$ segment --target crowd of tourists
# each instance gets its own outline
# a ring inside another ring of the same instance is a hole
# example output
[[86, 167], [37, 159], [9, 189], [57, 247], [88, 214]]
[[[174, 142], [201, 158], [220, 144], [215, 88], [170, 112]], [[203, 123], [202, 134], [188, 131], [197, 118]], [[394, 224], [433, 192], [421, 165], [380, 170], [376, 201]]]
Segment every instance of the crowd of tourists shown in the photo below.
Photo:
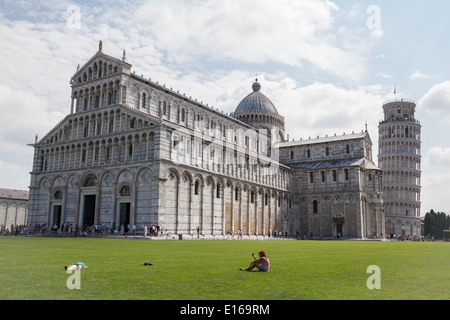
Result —
[[52, 229], [52, 232], [61, 235], [80, 237], [101, 236], [113, 236], [134, 235], [138, 235], [137, 233], [136, 226], [128, 224], [126, 226], [122, 224], [121, 225], [113, 224], [110, 226], [98, 224], [90, 225], [85, 225], [81, 227], [67, 223], [62, 225], [60, 229], [55, 225]]
[[385, 240], [392, 241], [424, 241], [425, 239], [428, 241], [434, 241], [434, 235], [431, 239], [431, 237], [426, 237], [426, 238], [422, 235], [423, 236], [410, 235], [402, 234], [404, 235], [390, 234], [386, 234], [385, 239]]
[[28, 235], [45, 234], [47, 231], [47, 225], [45, 224], [37, 224], [33, 226], [31, 224], [29, 225], [15, 225], [11, 224], [9, 227], [5, 225], [1, 224], [3, 225], [0, 225], [0, 235], [3, 236], [7, 236]]
[[[55, 235], [62, 236], [81, 237], [104, 236], [109, 236], [134, 235], [138, 235], [136, 229], [136, 225], [126, 225], [128, 226], [114, 224], [110, 226], [103, 224], [85, 225], [82, 227], [68, 223], [67, 223], [60, 226], [54, 225], [50, 228], [46, 224], [26, 225], [10, 225], [9, 227], [5, 225], [0, 225], [0, 236], [25, 235]], [[163, 229], [158, 225], [149, 225], [148, 228], [145, 232], [145, 236], [157, 236], [163, 234]]]
[[155, 225], [151, 224], [147, 226], [146, 224], [144, 227], [144, 236], [152, 236], [150, 237], [157, 236], [161, 236], [164, 232], [163, 227], [162, 229], [159, 225]]
[[[82, 237], [105, 236], [138, 235], [136, 229], [136, 225], [126, 225], [128, 226], [114, 224], [110, 226], [97, 224], [91, 225], [85, 225], [82, 227], [67, 223], [59, 227], [55, 225], [49, 229], [47, 224], [23, 225], [10, 225], [9, 227], [4, 224], [0, 225], [0, 236], [38, 235], [42, 235], [44, 236], [50, 234], [62, 236]], [[390, 241], [435, 241], [435, 237], [429, 234], [427, 237], [421, 236], [400, 235], [392, 234], [387, 234], [385, 235], [381, 235], [380, 239]], [[151, 225], [153, 224], [144, 227], [144, 236], [161, 236], [165, 231], [158, 225]], [[298, 232], [296, 238], [304, 240], [309, 239], [313, 239], [312, 233], [300, 237]], [[280, 232], [278, 235], [274, 233], [273, 237], [288, 237], [288, 235]], [[238, 238], [242, 238], [242, 232], [240, 229], [237, 234]], [[227, 235], [236, 235], [228, 232]], [[199, 234], [199, 228], [197, 228], [197, 234]], [[339, 234], [338, 239], [341, 238]], [[375, 239], [379, 237], [374, 236]]]

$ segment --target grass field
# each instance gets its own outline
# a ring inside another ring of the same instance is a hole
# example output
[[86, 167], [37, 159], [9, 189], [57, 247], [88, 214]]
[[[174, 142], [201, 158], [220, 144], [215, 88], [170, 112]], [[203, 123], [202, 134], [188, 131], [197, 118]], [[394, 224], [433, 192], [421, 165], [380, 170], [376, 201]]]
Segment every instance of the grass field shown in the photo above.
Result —
[[[117, 239], [14, 237], [2, 237], [0, 241], [0, 300], [94, 300], [98, 299], [105, 300], [267, 300], [341, 300], [426, 299], [431, 300], [450, 299], [450, 243], [411, 242], [333, 241], [168, 241]], [[247, 267], [251, 260], [251, 252], [255, 253], [265, 249], [271, 261], [271, 269], [269, 273], [240, 271], [238, 267]], [[66, 283], [70, 275], [66, 273], [63, 266], [82, 261], [89, 267], [81, 271], [81, 290], [68, 290]], [[366, 273], [370, 265], [378, 265], [381, 271], [381, 289], [368, 290], [366, 283], [371, 274]], [[151, 262], [153, 266], [141, 266], [145, 262]]]

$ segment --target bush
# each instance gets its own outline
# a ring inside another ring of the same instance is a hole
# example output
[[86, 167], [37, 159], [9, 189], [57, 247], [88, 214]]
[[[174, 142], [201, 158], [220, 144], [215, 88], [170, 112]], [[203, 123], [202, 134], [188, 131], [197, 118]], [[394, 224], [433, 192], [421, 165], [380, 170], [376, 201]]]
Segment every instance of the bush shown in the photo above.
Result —
[[450, 241], [450, 230], [445, 230], [444, 229], [443, 234], [444, 241]]

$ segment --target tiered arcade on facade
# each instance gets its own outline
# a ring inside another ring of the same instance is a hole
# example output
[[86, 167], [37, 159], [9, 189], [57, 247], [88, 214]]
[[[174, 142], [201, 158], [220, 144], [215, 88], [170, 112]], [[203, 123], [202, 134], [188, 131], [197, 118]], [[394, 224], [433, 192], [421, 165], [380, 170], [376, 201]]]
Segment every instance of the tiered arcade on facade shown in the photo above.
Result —
[[383, 190], [385, 206], [386, 232], [398, 236], [420, 236], [420, 218], [421, 164], [421, 125], [415, 118], [416, 103], [403, 99], [386, 102], [383, 106], [384, 120], [379, 123], [379, 150], [378, 163], [384, 174], [383, 185]]

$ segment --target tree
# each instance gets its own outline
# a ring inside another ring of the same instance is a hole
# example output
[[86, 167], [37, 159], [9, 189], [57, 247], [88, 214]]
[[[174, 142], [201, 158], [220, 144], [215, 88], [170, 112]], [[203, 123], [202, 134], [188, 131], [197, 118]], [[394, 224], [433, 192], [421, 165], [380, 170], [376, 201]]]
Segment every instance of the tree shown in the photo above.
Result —
[[442, 212], [436, 212], [433, 210], [429, 210], [431, 211], [426, 213], [424, 221], [424, 235], [427, 236], [432, 235], [430, 236], [435, 236], [436, 239], [443, 239], [444, 234], [444, 230], [448, 230], [450, 226], [450, 216], [448, 216]]
[[435, 211], [431, 210], [432, 213], [428, 212], [426, 214], [424, 220], [424, 236], [426, 236], [426, 237], [433, 234], [433, 229], [432, 214]]
[[445, 241], [449, 241], [450, 239], [450, 230], [444, 230], [444, 239]]

